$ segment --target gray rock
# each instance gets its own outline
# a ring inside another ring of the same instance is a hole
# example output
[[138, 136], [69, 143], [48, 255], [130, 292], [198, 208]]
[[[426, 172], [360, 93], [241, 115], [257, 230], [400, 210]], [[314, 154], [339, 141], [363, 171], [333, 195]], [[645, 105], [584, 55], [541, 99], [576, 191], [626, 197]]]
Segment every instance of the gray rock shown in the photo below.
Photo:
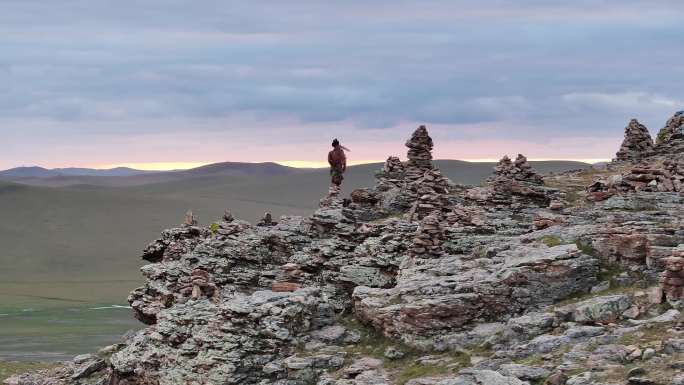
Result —
[[331, 326], [327, 326], [320, 329], [316, 330], [311, 333], [311, 337], [325, 342], [332, 343], [340, 342], [344, 337], [347, 329], [340, 325], [333, 325]]
[[672, 338], [665, 341], [664, 346], [663, 348], [666, 353], [670, 354], [683, 353], [684, 351], [684, 338]]
[[537, 381], [545, 379], [551, 375], [551, 373], [549, 370], [539, 367], [516, 364], [505, 364], [500, 367], [499, 372], [505, 375], [515, 377], [521, 380], [526, 381]]
[[632, 304], [631, 298], [626, 295], [612, 295], [592, 298], [581, 302], [577, 304], [573, 313], [573, 317], [574, 321], [582, 323], [609, 323], [617, 321], [623, 312], [629, 308]]
[[385, 348], [384, 355], [385, 357], [391, 360], [400, 359], [404, 357], [405, 353], [399, 349], [393, 346], [392, 346]]
[[83, 356], [79, 356], [80, 362], [77, 362], [72, 375], [72, 379], [76, 380], [84, 378], [89, 376], [99, 371], [104, 369], [106, 367], [106, 363], [103, 359], [95, 358], [90, 358], [83, 360]]

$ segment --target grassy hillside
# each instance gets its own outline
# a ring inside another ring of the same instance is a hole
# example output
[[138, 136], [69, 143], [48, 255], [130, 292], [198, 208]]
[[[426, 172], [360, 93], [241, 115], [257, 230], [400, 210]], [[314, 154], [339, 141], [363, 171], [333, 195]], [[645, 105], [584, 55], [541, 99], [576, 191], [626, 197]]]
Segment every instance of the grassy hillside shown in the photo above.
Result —
[[137, 186], [198, 178], [229, 176], [236, 177], [267, 177], [279, 175], [288, 175], [307, 171], [308, 170], [289, 167], [270, 162], [260, 163], [222, 162], [185, 170], [158, 172], [152, 172], [121, 168], [105, 170], [85, 169], [72, 168], [47, 170], [39, 167], [17, 168], [0, 172], [0, 180], [19, 183], [27, 185], [53, 187], [66, 187], [82, 185], [117, 187]]

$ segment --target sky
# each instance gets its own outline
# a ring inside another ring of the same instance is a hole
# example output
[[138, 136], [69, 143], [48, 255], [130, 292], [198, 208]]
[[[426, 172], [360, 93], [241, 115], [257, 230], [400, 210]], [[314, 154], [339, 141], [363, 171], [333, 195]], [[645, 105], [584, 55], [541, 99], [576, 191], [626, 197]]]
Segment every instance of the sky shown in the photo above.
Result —
[[533, 159], [607, 160], [616, 153], [629, 118], [637, 118], [655, 134], [673, 113], [684, 108], [684, 49], [684, 3], [680, 0], [575, 0], [571, 2], [532, 0], [311, 1], [151, 0], [0, 0], [0, 169], [24, 165], [98, 167], [130, 165], [146, 168], [174, 168], [221, 161], [275, 161], [308, 166], [324, 161], [332, 138], [337, 137], [351, 150], [350, 159], [356, 162], [384, 160], [388, 155], [405, 155], [404, 141], [419, 124], [426, 124], [435, 142], [436, 158], [487, 160], [521, 152]]

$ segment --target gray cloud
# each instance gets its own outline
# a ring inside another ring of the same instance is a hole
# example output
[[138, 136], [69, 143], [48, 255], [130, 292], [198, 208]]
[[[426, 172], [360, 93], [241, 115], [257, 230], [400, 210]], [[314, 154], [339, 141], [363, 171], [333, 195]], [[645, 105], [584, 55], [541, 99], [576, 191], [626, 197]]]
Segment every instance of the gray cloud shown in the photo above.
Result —
[[[580, 0], [561, 5], [539, 0], [439, 1], [347, 1], [343, 2], [287, 1], [208, 1], [152, 0], [143, 2], [94, 0], [11, 0], [0, 3], [0, 86], [0, 119], [12, 121], [52, 120], [52, 132], [78, 141], [78, 135], [111, 134], [163, 134], [180, 129], [153, 123], [163, 119], [228, 119], [250, 113], [268, 130], [283, 119], [298, 119], [303, 125], [328, 122], [344, 122], [351, 129], [386, 129], [406, 121], [456, 125], [486, 123], [503, 128], [480, 133], [481, 137], [513, 138], [517, 135], [568, 137], [589, 134], [603, 136], [619, 135], [626, 120], [636, 115], [656, 129], [684, 100], [679, 80], [684, 74], [684, 56], [680, 48], [683, 29], [684, 4], [678, 0], [647, 2], [632, 0]], [[456, 139], [478, 137], [478, 132], [453, 130], [445, 135]], [[203, 130], [237, 130], [241, 128], [205, 125]], [[0, 135], [15, 129], [2, 123]], [[260, 127], [253, 127], [243, 135], [258, 134]], [[523, 132], [505, 129], [513, 124]]]

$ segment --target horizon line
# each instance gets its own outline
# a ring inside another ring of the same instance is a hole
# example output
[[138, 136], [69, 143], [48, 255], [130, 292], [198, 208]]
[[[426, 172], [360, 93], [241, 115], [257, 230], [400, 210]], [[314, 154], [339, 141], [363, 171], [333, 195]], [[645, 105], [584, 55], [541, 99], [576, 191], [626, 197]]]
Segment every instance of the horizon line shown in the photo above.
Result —
[[[53, 167], [50, 168], [36, 165], [28, 166], [24, 165], [13, 167], [8, 169], [27, 167], [39, 167], [51, 170], [57, 169], [80, 168], [99, 170], [109, 170], [117, 168], [128, 168], [141, 171], [166, 171], [187, 170], [213, 164], [229, 162], [250, 164], [269, 163], [274, 163], [282, 166], [305, 169], [321, 169], [329, 167], [326, 161], [288, 160], [278, 160], [274, 161], [213, 161], [191, 162], [127, 162], [121, 163], [103, 164], [91, 166], [75, 166]], [[563, 161], [580, 162], [589, 164], [593, 164], [611, 161], [611, 159], [601, 158], [570, 158], [566, 159], [550, 158], [528, 158], [530, 162], [551, 161]], [[444, 160], [454, 160], [472, 163], [496, 163], [501, 159], [489, 158], [467, 158], [465, 159], [434, 159], [435, 161]], [[350, 161], [348, 165], [353, 166], [380, 163], [384, 163], [384, 160], [359, 160], [357, 161]]]

